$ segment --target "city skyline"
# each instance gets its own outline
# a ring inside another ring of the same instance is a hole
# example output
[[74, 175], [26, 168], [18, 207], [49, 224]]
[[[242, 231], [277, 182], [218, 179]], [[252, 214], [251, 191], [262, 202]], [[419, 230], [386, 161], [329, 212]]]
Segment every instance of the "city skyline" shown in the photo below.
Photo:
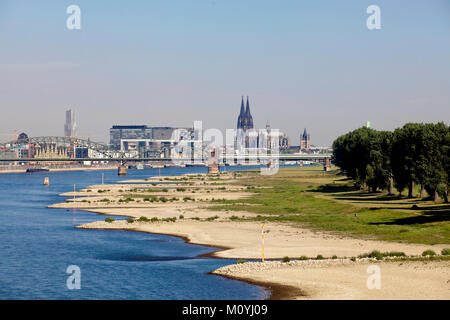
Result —
[[436, 0], [425, 4], [418, 1], [374, 1], [380, 6], [382, 14], [382, 30], [367, 30], [365, 23], [367, 18], [366, 9], [372, 2], [354, 1], [343, 4], [330, 1], [311, 3], [287, 1], [283, 7], [272, 1], [246, 1], [150, 2], [116, 3], [76, 1], [81, 9], [81, 30], [69, 30], [65, 27], [66, 9], [72, 1], [30, 3], [22, 1], [3, 1], [0, 5], [0, 38], [5, 46], [0, 53], [0, 83], [3, 115], [0, 119], [1, 133], [26, 132], [29, 136], [62, 135], [61, 125], [64, 121], [64, 111], [70, 106], [77, 114], [78, 134], [85, 136], [97, 136], [95, 140], [108, 141], [108, 131], [112, 124], [148, 124], [154, 126], [188, 127], [196, 120], [202, 120], [205, 128], [234, 128], [239, 107], [239, 96], [251, 96], [255, 127], [263, 128], [268, 119], [272, 127], [286, 132], [292, 144], [297, 145], [303, 129], [307, 128], [315, 145], [329, 146], [337, 136], [371, 122], [374, 129], [391, 130], [408, 122], [437, 122], [450, 120], [450, 64], [450, 43], [445, 41], [450, 33], [450, 3]]

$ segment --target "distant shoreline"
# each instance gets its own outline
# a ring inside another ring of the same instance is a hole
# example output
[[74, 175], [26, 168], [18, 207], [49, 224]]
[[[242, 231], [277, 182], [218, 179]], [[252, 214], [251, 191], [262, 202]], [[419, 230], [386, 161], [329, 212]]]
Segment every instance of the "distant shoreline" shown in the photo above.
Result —
[[[83, 167], [63, 168], [49, 168], [49, 172], [60, 172], [79, 171], [91, 171], [112, 170], [116, 170], [117, 166], [109, 166], [107, 167]], [[17, 173], [26, 173], [27, 168], [23, 169], [17, 169], [1, 170], [0, 168], [0, 174]]]

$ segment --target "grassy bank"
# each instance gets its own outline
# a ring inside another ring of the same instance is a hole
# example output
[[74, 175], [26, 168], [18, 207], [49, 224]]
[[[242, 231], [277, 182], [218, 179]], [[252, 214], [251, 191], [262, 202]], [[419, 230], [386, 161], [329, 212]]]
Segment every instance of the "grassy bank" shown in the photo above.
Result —
[[[400, 199], [396, 196], [389, 196], [384, 193], [369, 193], [354, 189], [351, 181], [339, 175], [337, 171], [324, 172], [318, 167], [307, 167], [303, 168], [281, 168], [278, 174], [271, 176], [261, 176], [258, 171], [238, 173], [240, 179], [235, 183], [247, 187], [248, 191], [254, 193], [250, 198], [235, 200], [215, 200], [213, 210], [244, 211], [256, 213], [261, 215], [251, 220], [287, 222], [299, 226], [306, 226], [313, 229], [332, 231], [347, 236], [414, 243], [435, 244], [450, 243], [450, 205], [417, 199]], [[233, 220], [250, 220], [241, 218], [234, 215]]]

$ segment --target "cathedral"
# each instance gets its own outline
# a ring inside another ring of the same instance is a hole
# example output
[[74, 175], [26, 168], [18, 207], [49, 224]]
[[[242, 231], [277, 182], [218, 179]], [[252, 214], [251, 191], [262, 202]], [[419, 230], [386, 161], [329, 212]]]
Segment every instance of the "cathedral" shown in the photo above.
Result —
[[[286, 149], [289, 147], [289, 140], [283, 132], [278, 132], [278, 138], [275, 142], [273, 138], [269, 137], [270, 132], [275, 133], [270, 128], [268, 121], [267, 123], [265, 132], [264, 131], [254, 129], [253, 118], [250, 111], [249, 98], [247, 97], [246, 103], [244, 106], [244, 98], [242, 95], [240, 111], [237, 122], [236, 147], [238, 150], [249, 149], [271, 149], [275, 148]], [[279, 142], [277, 146], [276, 142]]]
[[237, 129], [241, 129], [245, 132], [250, 129], [254, 128], [252, 115], [251, 115], [249, 103], [249, 99], [247, 96], [246, 106], [244, 109], [244, 97], [242, 96], [240, 113], [238, 117], [237, 124]]

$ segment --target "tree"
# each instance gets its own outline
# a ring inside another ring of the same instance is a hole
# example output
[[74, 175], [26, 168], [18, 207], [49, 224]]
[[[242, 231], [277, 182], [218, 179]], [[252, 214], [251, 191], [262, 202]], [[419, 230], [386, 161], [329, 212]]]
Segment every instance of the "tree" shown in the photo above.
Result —
[[423, 124], [413, 123], [407, 123], [402, 128], [394, 130], [391, 158], [392, 170], [395, 183], [400, 194], [403, 189], [408, 186], [408, 197], [411, 198], [414, 196], [414, 183], [417, 182], [419, 174], [420, 160], [421, 160], [420, 156], [423, 152], [421, 150]]
[[360, 186], [364, 188], [367, 186], [373, 193], [379, 188], [386, 188], [390, 177], [390, 147], [392, 134], [390, 132], [378, 131], [364, 127], [362, 127], [337, 138], [333, 144], [333, 155], [332, 159], [333, 163], [339, 167]]

